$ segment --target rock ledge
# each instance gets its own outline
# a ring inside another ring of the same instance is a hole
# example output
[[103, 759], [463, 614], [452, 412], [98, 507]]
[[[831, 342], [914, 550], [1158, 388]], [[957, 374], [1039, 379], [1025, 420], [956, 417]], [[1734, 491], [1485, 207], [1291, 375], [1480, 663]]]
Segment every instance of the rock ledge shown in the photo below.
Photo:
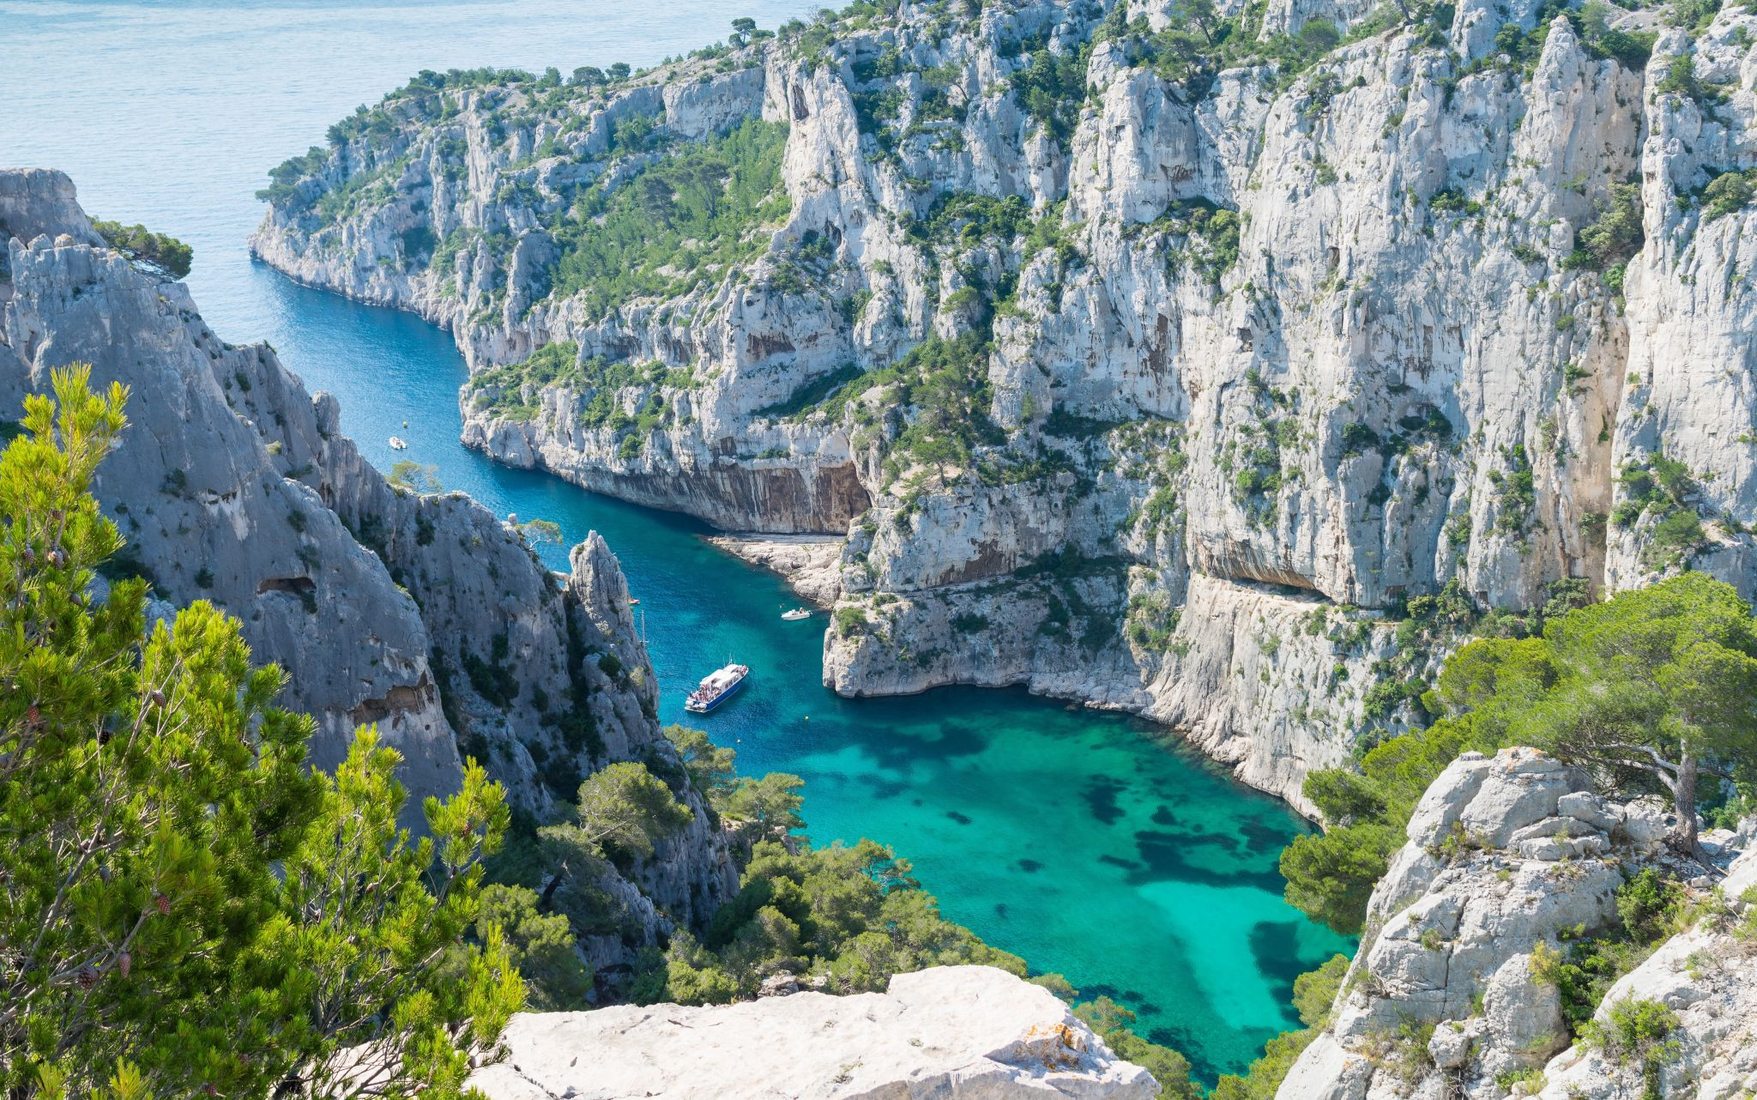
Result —
[[995, 968], [956, 965], [897, 975], [886, 992], [840, 997], [810, 992], [726, 1006], [622, 1006], [587, 1012], [519, 1015], [506, 1031], [507, 1058], [478, 1072], [471, 1083], [494, 1100], [588, 1100], [616, 1097], [784, 1097], [885, 1098], [957, 1096], [961, 1100], [1056, 1096], [1129, 1100], [1156, 1096], [1160, 1088], [1145, 1069], [1120, 1060], [1051, 993]]

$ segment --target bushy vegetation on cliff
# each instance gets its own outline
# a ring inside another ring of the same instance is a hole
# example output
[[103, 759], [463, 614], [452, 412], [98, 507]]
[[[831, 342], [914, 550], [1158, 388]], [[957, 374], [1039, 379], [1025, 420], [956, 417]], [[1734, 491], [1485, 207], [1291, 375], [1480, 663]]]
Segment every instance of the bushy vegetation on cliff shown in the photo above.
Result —
[[94, 220], [91, 225], [109, 246], [121, 252], [139, 265], [174, 279], [184, 279], [192, 270], [193, 250], [191, 246], [171, 236], [154, 232], [139, 224], [127, 226], [115, 221]]
[[1531, 745], [1585, 766], [1621, 797], [1653, 793], [1669, 799], [1680, 813], [1676, 844], [1687, 853], [1696, 847], [1697, 812], [1705, 802], [1716, 808], [1726, 799], [1726, 783], [1749, 794], [1757, 780], [1757, 623], [1733, 587], [1702, 574], [1686, 574], [1550, 619], [1538, 637], [1478, 639], [1449, 658], [1426, 705], [1442, 717], [1430, 727], [1386, 741], [1364, 754], [1358, 771], [1330, 768], [1309, 775], [1304, 788], [1329, 827], [1326, 833], [1298, 838], [1281, 859], [1290, 902], [1342, 932], [1358, 932], [1369, 896], [1422, 793], [1449, 763], [1467, 749], [1490, 753], [1509, 744]]
[[599, 318], [636, 297], [677, 297], [704, 282], [719, 282], [733, 265], [754, 259], [769, 243], [763, 227], [777, 225], [789, 211], [789, 200], [781, 185], [781, 158], [788, 127], [752, 119], [724, 135], [677, 148], [614, 186], [602, 184], [589, 188], [551, 228], [560, 252], [552, 277], [552, 293], [561, 298], [583, 293], [588, 315]]
[[[1329, 826], [1325, 832], [1295, 839], [1280, 860], [1289, 901], [1339, 931], [1359, 934], [1373, 888], [1404, 838], [1406, 824], [1426, 789], [1460, 753], [1529, 744], [1583, 766], [1616, 796], [1660, 795], [1679, 812], [1673, 844], [1684, 855], [1696, 852], [1698, 810], [1727, 825], [1757, 807], [1757, 621], [1733, 587], [1699, 573], [1686, 573], [1658, 584], [1550, 616], [1535, 636], [1483, 638], [1467, 644], [1449, 659], [1422, 705], [1439, 719], [1430, 726], [1386, 741], [1365, 752], [1358, 768], [1312, 772], [1303, 788]], [[1536, 978], [1560, 989], [1569, 1025], [1581, 1036], [1610, 985], [1690, 919], [1685, 893], [1650, 869], [1636, 875], [1618, 892], [1618, 925], [1604, 936], [1574, 941], [1561, 952], [1542, 947], [1535, 960]], [[1229, 1100], [1268, 1100], [1305, 1046], [1317, 1035], [1341, 977], [1341, 957], [1295, 986], [1306, 1030], [1281, 1035], [1243, 1078], [1223, 1078], [1214, 1095]]]
[[[788, 973], [841, 993], [883, 989], [893, 974], [951, 963], [984, 963], [1024, 974], [1024, 961], [984, 945], [972, 932], [941, 917], [935, 900], [913, 879], [908, 862], [874, 841], [816, 847], [799, 834], [802, 779], [781, 772], [758, 778], [736, 776], [733, 750], [718, 748], [699, 730], [671, 726], [667, 731], [681, 763], [656, 754], [646, 763], [615, 763], [584, 780], [568, 819], [538, 828], [533, 844], [504, 869], [508, 883], [491, 888], [494, 905], [518, 915], [512, 926], [558, 914], [577, 938], [615, 930], [617, 903], [596, 888], [597, 872], [608, 865], [631, 871], [635, 860], [648, 857], [690, 825], [691, 811], [679, 800], [690, 788], [703, 796], [713, 816], [733, 830], [742, 868], [740, 892], [703, 927], [678, 929], [664, 946], [646, 949], [628, 981], [604, 976], [603, 993], [640, 1002], [721, 1003], [755, 996], [764, 979]], [[578, 1007], [554, 983], [578, 986], [577, 973], [563, 960], [526, 970], [537, 1002], [555, 1007]], [[515, 935], [512, 949], [523, 958], [532, 957], [529, 947]]]
[[288, 1089], [313, 1097], [356, 1095], [366, 1081], [383, 1097], [461, 1097], [471, 1050], [493, 1042], [522, 1000], [522, 983], [493, 925], [474, 936], [484, 857], [497, 847], [508, 820], [501, 790], [471, 763], [458, 795], [425, 804], [432, 836], [415, 842], [395, 824], [404, 794], [391, 776], [399, 757], [364, 728], [334, 775], [314, 773], [305, 759], [312, 720], [272, 707], [284, 681], [277, 668], [253, 668], [237, 622], [201, 601], [147, 630], [145, 582], [97, 583], [97, 572], [123, 545], [87, 487], [124, 426], [122, 387], [91, 395], [83, 368], [54, 375], [55, 398], [29, 397], [22, 432], [0, 456], [0, 904], [0, 1091], [11, 1097], [265, 1096]]

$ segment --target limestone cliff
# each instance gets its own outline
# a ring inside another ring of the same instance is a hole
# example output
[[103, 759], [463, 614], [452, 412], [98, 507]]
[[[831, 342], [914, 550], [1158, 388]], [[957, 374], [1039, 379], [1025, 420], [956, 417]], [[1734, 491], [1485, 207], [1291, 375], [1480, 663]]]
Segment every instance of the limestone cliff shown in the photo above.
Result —
[[954, 1096], [967, 1100], [1062, 1097], [1096, 1100], [1145, 1100], [1160, 1091], [1147, 1071], [1116, 1058], [1096, 1035], [1049, 992], [997, 969], [974, 966], [941, 967], [893, 977], [887, 991], [839, 997], [807, 992], [721, 1007], [629, 1006], [582, 1012], [515, 1016], [504, 1037], [505, 1055], [470, 1080], [492, 1100], [607, 1100], [624, 1097], [808, 1097], [841, 1100]]
[[[573, 551], [571, 575], [558, 580], [518, 534], [461, 494], [419, 495], [389, 486], [339, 431], [335, 399], [310, 395], [268, 347], [229, 345], [205, 326], [184, 286], [142, 269], [103, 244], [76, 203], [72, 183], [58, 172], [0, 171], [0, 239], [8, 249], [0, 280], [0, 408], [17, 409], [25, 393], [46, 389], [51, 369], [74, 361], [91, 363], [94, 384], [127, 384], [129, 428], [99, 473], [94, 491], [129, 543], [115, 568], [147, 577], [161, 612], [206, 598], [238, 618], [256, 659], [281, 665], [290, 680], [281, 704], [317, 718], [312, 757], [325, 767], [339, 761], [356, 726], [373, 722], [404, 758], [400, 776], [410, 792], [408, 823], [418, 824], [422, 797], [456, 789], [462, 753], [482, 760], [520, 809], [541, 819], [592, 770], [612, 761], [672, 758], [656, 719], [655, 686], [616, 559], [595, 533]], [[691, 825], [625, 878], [608, 874], [604, 887], [620, 900], [623, 933], [584, 945], [595, 963], [616, 963], [678, 922], [701, 922], [737, 885], [724, 837], [687, 784], [678, 793], [695, 810]]]
[[1322, 1034], [1306, 1049], [1279, 1089], [1279, 1100], [1363, 1100], [1417, 1097], [1625, 1097], [1643, 1095], [1643, 1057], [1620, 1047], [1614, 1024], [1604, 1038], [1570, 1034], [1560, 985], [1546, 968], [1573, 944], [1611, 933], [1621, 919], [1616, 891], [1645, 866], [1690, 882], [1698, 897], [1691, 928], [1672, 937], [1607, 990], [1594, 1016], [1603, 1025], [1630, 998], [1656, 1001], [1678, 1011], [1675, 1022], [1653, 1040], [1674, 1045], [1652, 1055], [1659, 1073], [1656, 1096], [1737, 1097], [1757, 1085], [1751, 991], [1757, 983], [1757, 899], [1738, 900], [1757, 878], [1757, 847], [1739, 856], [1752, 837], [1720, 833], [1710, 838], [1709, 853], [1728, 873], [1677, 862], [1663, 844], [1668, 815], [1650, 802], [1619, 803], [1597, 796], [1583, 774], [1531, 749], [1512, 748], [1489, 758], [1468, 752], [1433, 782], [1408, 824], [1408, 840], [1371, 896], [1365, 936]]
[[1346, 758], [1357, 730], [1407, 719], [1405, 683], [1448, 632], [1399, 648], [1387, 623], [1413, 598], [1449, 590], [1477, 610], [1537, 606], [1554, 593], [1625, 587], [1690, 563], [1757, 589], [1748, 523], [1757, 504], [1757, 397], [1751, 393], [1749, 184], [1753, 14], [1730, 4], [1691, 31], [1611, 6], [1585, 15], [1535, 0], [1397, 6], [1295, 0], [1221, 5], [1201, 26], [1179, 25], [1163, 0], [945, 0], [865, 6], [606, 84], [601, 75], [429, 74], [331, 130], [331, 143], [276, 169], [256, 253], [302, 281], [417, 312], [451, 329], [475, 372], [462, 395], [466, 440], [500, 458], [739, 531], [844, 536], [838, 615], [825, 640], [825, 681], [846, 694], [902, 692], [950, 682], [1013, 684], [1148, 714], [1184, 730], [1252, 782], [1295, 799], [1305, 771]]

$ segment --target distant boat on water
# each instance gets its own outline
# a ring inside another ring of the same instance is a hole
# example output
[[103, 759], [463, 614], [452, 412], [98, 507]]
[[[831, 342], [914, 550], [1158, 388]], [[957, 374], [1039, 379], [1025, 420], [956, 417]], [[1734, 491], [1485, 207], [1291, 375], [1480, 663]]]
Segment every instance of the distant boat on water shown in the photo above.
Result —
[[695, 691], [690, 693], [686, 700], [686, 710], [692, 713], [705, 714], [713, 710], [739, 690], [750, 673], [749, 667], [741, 664], [729, 663], [702, 680]]
[[400, 437], [396, 436], [391, 436], [388, 441], [388, 444], [391, 449], [399, 451], [407, 449], [408, 443]]
[[809, 618], [812, 612], [808, 609], [801, 606], [782, 612], [781, 618], [786, 621], [797, 621]]

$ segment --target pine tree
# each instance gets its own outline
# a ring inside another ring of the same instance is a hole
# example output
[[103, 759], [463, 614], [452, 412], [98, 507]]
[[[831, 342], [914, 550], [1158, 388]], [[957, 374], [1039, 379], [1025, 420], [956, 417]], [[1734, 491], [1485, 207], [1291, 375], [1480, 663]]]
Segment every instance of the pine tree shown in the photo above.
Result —
[[335, 777], [318, 776], [305, 763], [311, 720], [271, 706], [286, 680], [275, 667], [253, 668], [237, 622], [202, 601], [145, 631], [146, 585], [136, 578], [104, 583], [98, 570], [123, 544], [87, 488], [125, 426], [123, 388], [93, 396], [84, 367], [54, 373], [54, 395], [27, 399], [22, 433], [0, 456], [0, 1091], [10, 1097], [297, 1096], [461, 1096], [468, 1050], [493, 1043], [523, 992], [495, 928], [473, 944], [464, 938], [477, 914], [482, 856], [498, 844], [508, 819], [502, 792], [472, 763], [457, 797], [426, 804], [433, 837], [414, 843], [394, 825], [403, 795], [391, 775], [399, 758], [364, 729]]

